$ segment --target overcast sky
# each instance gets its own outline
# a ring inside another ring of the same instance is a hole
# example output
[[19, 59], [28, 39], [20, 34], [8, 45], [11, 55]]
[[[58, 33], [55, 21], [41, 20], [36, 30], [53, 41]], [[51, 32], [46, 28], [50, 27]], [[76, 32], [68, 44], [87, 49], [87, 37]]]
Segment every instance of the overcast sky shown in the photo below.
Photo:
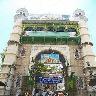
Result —
[[95, 53], [96, 55], [96, 36], [95, 38], [96, 34], [96, 0], [0, 0], [0, 54], [7, 45], [7, 42], [9, 39], [10, 34], [12, 31], [13, 26], [14, 22], [13, 18], [17, 9], [21, 8], [25, 8], [28, 9], [29, 13], [36, 14], [42, 13], [49, 14], [47, 13], [58, 14], [65, 14], [72, 15], [75, 9], [77, 9], [77, 8], [85, 10], [86, 16], [88, 17], [88, 21], [89, 33], [91, 37], [91, 39], [94, 45], [93, 50]]

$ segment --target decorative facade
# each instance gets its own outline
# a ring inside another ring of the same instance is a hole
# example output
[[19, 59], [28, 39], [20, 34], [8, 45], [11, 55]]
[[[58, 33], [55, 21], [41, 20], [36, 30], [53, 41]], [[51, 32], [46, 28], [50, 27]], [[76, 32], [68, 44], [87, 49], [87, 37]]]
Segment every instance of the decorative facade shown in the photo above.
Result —
[[[0, 81], [4, 83], [7, 86], [0, 86], [1, 87], [0, 91], [0, 95], [15, 96], [17, 94], [24, 94], [28, 91], [28, 87], [26, 81], [29, 75], [29, 69], [34, 65], [34, 61], [37, 61], [43, 63], [48, 67], [53, 67], [54, 65], [56, 69], [53, 69], [53, 71], [48, 73], [48, 75], [44, 76], [47, 78], [41, 77], [44, 79], [40, 79], [38, 86], [43, 89], [43, 87], [49, 84], [51, 86], [50, 89], [54, 91], [55, 90], [65, 90], [66, 88], [66, 78], [71, 75], [72, 72], [74, 72], [74, 75], [81, 79], [78, 80], [83, 82], [81, 87], [80, 85], [81, 83], [76, 85], [78, 85], [77, 87], [85, 90], [85, 89], [91, 94], [90, 92], [93, 92], [92, 88], [94, 88], [88, 83], [95, 78], [96, 71], [96, 67], [95, 56], [92, 50], [93, 43], [91, 42], [89, 33], [88, 32], [87, 21], [87, 17], [85, 16], [85, 12], [79, 9], [76, 10], [73, 15], [73, 20], [70, 20], [69, 15], [64, 15], [58, 16], [60, 15], [46, 14], [39, 14], [41, 15], [35, 14], [29, 14], [27, 10], [24, 8], [20, 8], [22, 9], [17, 10], [16, 14], [14, 17], [14, 25], [12, 33], [11, 32], [10, 37], [5, 55], [4, 61], [2, 65], [2, 69], [0, 73]], [[63, 78], [62, 82], [55, 79], [53, 79], [53, 76], [57, 78], [61, 76], [62, 79]], [[58, 73], [63, 67], [64, 73], [65, 74]], [[49, 77], [51, 78], [49, 81]], [[64, 86], [61, 85], [63, 84]]]

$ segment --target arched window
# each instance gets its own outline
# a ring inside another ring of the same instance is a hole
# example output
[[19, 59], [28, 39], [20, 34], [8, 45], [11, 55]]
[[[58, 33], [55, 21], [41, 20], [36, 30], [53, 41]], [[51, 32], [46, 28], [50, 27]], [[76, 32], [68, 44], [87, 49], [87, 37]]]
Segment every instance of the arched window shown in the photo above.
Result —
[[37, 26], [36, 31], [43, 31], [44, 29], [44, 27], [38, 27]]
[[55, 31], [54, 27], [50, 26], [51, 27], [47, 27], [47, 31]]
[[26, 31], [33, 31], [35, 29], [32, 27], [27, 27], [23, 30]]
[[68, 32], [76, 32], [76, 29], [74, 28], [69, 28], [65, 30]]
[[64, 32], [65, 28], [63, 27], [59, 27], [58, 29], [57, 27], [57, 32]]

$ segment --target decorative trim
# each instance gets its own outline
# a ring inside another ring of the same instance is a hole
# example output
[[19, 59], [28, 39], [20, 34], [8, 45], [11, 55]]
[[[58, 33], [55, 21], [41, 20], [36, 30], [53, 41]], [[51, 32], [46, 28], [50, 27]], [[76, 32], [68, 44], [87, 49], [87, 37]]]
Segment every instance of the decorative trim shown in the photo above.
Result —
[[88, 30], [88, 28], [86, 27], [79, 27], [79, 29], [84, 28]]
[[82, 36], [86, 35], [91, 36], [88, 34], [82, 34], [79, 36]]
[[81, 38], [79, 37], [54, 37], [50, 36], [52, 37], [46, 36], [46, 37], [32, 36], [21, 36], [20, 39], [20, 43], [23, 44], [59, 44], [57, 43], [62, 44], [80, 44], [81, 40]]
[[12, 65], [13, 64], [8, 63], [4, 63], [0, 66], [2, 67], [3, 66], [8, 66], [8, 67]]
[[14, 40], [9, 40], [7, 44], [10, 45], [18, 44], [20, 43]]
[[38, 27], [44, 27], [45, 31], [48, 27], [52, 26], [50, 27], [54, 27], [55, 30], [55, 32], [58, 27], [64, 27], [66, 29], [71, 28], [75, 28], [78, 36], [80, 34], [79, 31], [79, 26], [78, 22], [72, 21], [62, 21], [58, 20], [54, 21], [56, 20], [52, 21], [54, 20], [50, 21], [46, 20], [47, 21], [43, 20], [39, 21], [41, 20], [32, 20], [30, 21], [29, 19], [27, 23], [26, 19], [24, 22], [23, 20], [22, 28], [23, 32], [28, 26], [28, 28], [32, 28], [31, 27], [36, 29]]
[[81, 44], [84, 45], [89, 45], [93, 46], [93, 43], [91, 42], [85, 42]]
[[13, 34], [18, 34], [20, 36], [22, 32], [20, 33], [16, 32], [18, 33], [15, 32], [10, 33]]
[[18, 55], [14, 53], [10, 53], [6, 52], [5, 55], [10, 54], [17, 56]]
[[14, 25], [13, 29], [16, 27], [20, 27], [22, 30], [22, 26], [18, 25]]
[[92, 68], [96, 68], [96, 66], [91, 66], [91, 65], [88, 67], [89, 66], [84, 66], [84, 69], [87, 70], [89, 69], [87, 68]]
[[52, 23], [56, 23], [59, 24], [57, 23], [61, 24], [59, 23], [66, 24], [78, 24], [78, 21], [70, 21], [58, 20], [23, 20], [22, 23], [25, 24], [33, 24], [31, 23], [36, 24], [36, 23], [41, 24], [45, 24], [46, 23], [47, 24]]
[[95, 55], [89, 54], [90, 55], [85, 55], [81, 57], [84, 58], [88, 56], [92, 56], [95, 57]]

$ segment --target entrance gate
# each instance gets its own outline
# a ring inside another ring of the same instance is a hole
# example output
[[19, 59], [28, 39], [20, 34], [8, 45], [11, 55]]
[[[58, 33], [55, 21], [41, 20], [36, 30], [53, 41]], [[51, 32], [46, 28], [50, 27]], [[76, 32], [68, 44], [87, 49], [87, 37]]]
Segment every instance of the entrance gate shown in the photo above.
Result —
[[[45, 50], [38, 53], [35, 58], [35, 62], [40, 62], [44, 64], [44, 65], [48, 67], [49, 71], [45, 73], [47, 74], [46, 75], [42, 77], [39, 78], [41, 78], [39, 83], [41, 83], [43, 90], [44, 90], [46, 86], [49, 86], [51, 91], [61, 90], [59, 89], [63, 90], [67, 87], [66, 84], [68, 72], [67, 71], [66, 61], [63, 54], [62, 55], [59, 51], [50, 49], [49, 50]], [[63, 87], [62, 85], [63, 85], [64, 85]], [[61, 89], [61, 85], [62, 87]]]
[[[37, 84], [37, 90], [38, 88], [43, 90], [48, 89], [52, 91], [57, 91], [55, 90], [62, 91], [67, 89], [66, 83], [67, 81], [68, 72], [67, 71], [66, 61], [63, 55], [63, 53], [62, 55], [59, 51], [50, 49], [49, 50], [45, 50], [38, 53], [36, 56], [34, 61], [36, 62], [40, 62], [44, 64], [44, 65], [48, 67], [49, 71], [47, 72], [46, 73], [44, 76], [40, 76], [38, 82], [36, 82]], [[24, 94], [28, 92], [31, 94], [32, 94], [32, 89], [30, 85], [28, 85], [28, 82], [29, 76], [25, 76], [23, 77], [22, 78], [22, 87], [21, 91], [22, 89], [22, 94]]]

